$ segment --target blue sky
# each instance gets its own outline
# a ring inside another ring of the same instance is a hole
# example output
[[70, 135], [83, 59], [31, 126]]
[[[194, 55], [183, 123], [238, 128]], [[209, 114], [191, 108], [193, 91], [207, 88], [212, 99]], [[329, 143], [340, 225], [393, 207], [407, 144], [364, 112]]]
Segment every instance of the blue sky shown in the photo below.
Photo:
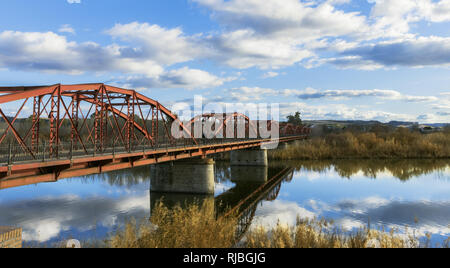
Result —
[[[279, 103], [282, 117], [300, 110], [305, 119], [354, 119], [387, 121], [396, 120], [419, 121], [423, 123], [450, 122], [450, 0], [282, 0], [168, 0], [164, 1], [120, 0], [5, 0], [0, 3], [0, 86], [102, 82], [137, 90], [169, 107], [180, 101], [190, 102], [195, 95], [202, 95], [205, 102]], [[16, 107], [10, 105], [4, 108], [7, 113], [13, 114]]]

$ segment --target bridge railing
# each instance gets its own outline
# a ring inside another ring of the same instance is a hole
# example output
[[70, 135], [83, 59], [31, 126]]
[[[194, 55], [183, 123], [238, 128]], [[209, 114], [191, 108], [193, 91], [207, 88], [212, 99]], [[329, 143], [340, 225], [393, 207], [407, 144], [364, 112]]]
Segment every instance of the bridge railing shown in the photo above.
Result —
[[[191, 139], [180, 139], [163, 141], [155, 144], [141, 144], [133, 143], [129, 146], [121, 144], [109, 143], [101, 145], [91, 145], [88, 147], [78, 143], [59, 143], [57, 148], [45, 142], [35, 146], [27, 145], [28, 148], [32, 148], [32, 151], [28, 151], [22, 146], [16, 143], [12, 143], [7, 146], [0, 146], [0, 166], [11, 165], [18, 162], [37, 161], [45, 162], [55, 160], [65, 160], [90, 156], [111, 155], [127, 153], [144, 152], [163, 150], [169, 150], [201, 146], [236, 143], [237, 142], [248, 142], [261, 140], [260, 138], [252, 139], [247, 138], [239, 139], [228, 139], [224, 138], [208, 139], [197, 139], [198, 145], [194, 144]], [[280, 138], [295, 136], [297, 135], [286, 135]]]

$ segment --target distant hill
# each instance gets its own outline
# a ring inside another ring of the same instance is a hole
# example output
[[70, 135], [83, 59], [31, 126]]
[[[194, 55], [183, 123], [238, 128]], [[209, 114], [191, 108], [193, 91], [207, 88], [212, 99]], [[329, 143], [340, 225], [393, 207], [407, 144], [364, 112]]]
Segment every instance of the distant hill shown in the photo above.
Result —
[[310, 125], [344, 125], [342, 126], [351, 125], [373, 125], [382, 124], [381, 122], [377, 121], [373, 121], [353, 120], [303, 120], [303, 123]]
[[303, 120], [304, 122], [313, 123], [320, 123], [324, 124], [331, 123], [337, 123], [352, 124], [367, 123], [382, 123], [378, 121], [373, 121], [355, 120]]
[[357, 126], [382, 125], [397, 127], [403, 126], [404, 127], [411, 127], [415, 126], [424, 125], [433, 127], [438, 128], [444, 127], [450, 125], [450, 123], [443, 123], [423, 124], [419, 124], [419, 122], [397, 121], [393, 121], [386, 123], [379, 122], [374, 120], [370, 121], [358, 120], [303, 120], [303, 123], [310, 125], [324, 125], [345, 126], [349, 126], [353, 125]]
[[[0, 123], [6, 123], [6, 122], [3, 117], [0, 117]], [[14, 117], [7, 116], [7, 119], [11, 122], [14, 118]]]
[[438, 128], [443, 127], [450, 126], [450, 123], [437, 123], [433, 124], [424, 124], [422, 125], [426, 125]]
[[418, 122], [414, 122], [400, 121], [392, 121], [388, 123], [387, 124], [387, 125], [394, 126], [394, 127], [407, 126], [418, 126], [419, 124]]

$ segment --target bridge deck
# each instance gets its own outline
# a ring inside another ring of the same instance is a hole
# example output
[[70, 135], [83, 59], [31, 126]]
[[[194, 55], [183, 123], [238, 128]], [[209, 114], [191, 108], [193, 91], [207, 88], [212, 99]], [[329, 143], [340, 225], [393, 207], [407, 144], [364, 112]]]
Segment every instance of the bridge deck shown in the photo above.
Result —
[[259, 147], [264, 144], [274, 142], [287, 142], [296, 140], [307, 139], [306, 135], [283, 137], [276, 140], [266, 139], [218, 141], [210, 141], [206, 144], [192, 145], [187, 146], [183, 145], [147, 149], [144, 147], [131, 152], [127, 152], [118, 148], [106, 148], [104, 153], [96, 153], [79, 155], [76, 153], [61, 153], [63, 156], [58, 159], [40, 159], [38, 160], [26, 159], [12, 163], [0, 163], [0, 189], [8, 188], [44, 182], [53, 182], [60, 179], [101, 173], [111, 171], [178, 160], [199, 157], [205, 157], [208, 155], [244, 149]]

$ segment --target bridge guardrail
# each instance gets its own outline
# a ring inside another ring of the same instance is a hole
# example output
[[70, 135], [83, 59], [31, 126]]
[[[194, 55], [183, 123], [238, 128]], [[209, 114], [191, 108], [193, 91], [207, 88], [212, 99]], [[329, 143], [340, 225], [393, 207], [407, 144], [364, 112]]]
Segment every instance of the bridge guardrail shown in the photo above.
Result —
[[[210, 145], [230, 144], [231, 143], [244, 142], [259, 141], [262, 139], [250, 139], [246, 138], [242, 139], [232, 139], [221, 138], [217, 139], [197, 139], [198, 145], [196, 145], [188, 139], [179, 139], [171, 141], [161, 142], [155, 145], [145, 144], [133, 144], [128, 148], [122, 144], [123, 145], [117, 145], [113, 143], [105, 145], [101, 148], [97, 148], [93, 145], [87, 149], [80, 144], [66, 143], [60, 143], [57, 148], [53, 147], [46, 143], [43, 143], [34, 147], [33, 155], [27, 151], [20, 145], [11, 143], [7, 146], [0, 147], [0, 166], [9, 165], [20, 162], [35, 161], [41, 161], [43, 162], [57, 160], [64, 160], [88, 156], [111, 155], [127, 153], [146, 152], [162, 150], [166, 150], [179, 149], [191, 147], [200, 147]], [[294, 137], [299, 135], [286, 135], [280, 138]], [[51, 151], [53, 148], [53, 154]]]

